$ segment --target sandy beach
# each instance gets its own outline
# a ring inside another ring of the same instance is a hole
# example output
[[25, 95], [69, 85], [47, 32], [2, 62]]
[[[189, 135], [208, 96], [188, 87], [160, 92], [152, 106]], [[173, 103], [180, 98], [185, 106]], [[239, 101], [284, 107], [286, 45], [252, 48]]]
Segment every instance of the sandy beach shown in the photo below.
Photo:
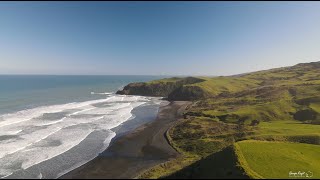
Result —
[[93, 160], [66, 174], [59, 178], [67, 179], [74, 178], [78, 179], [101, 178], [133, 178], [143, 171], [157, 164], [167, 161], [171, 158], [175, 158], [179, 155], [168, 143], [165, 136], [165, 133], [168, 128], [172, 126], [175, 121], [182, 116], [183, 111], [190, 102], [186, 101], [174, 101], [167, 105], [160, 107], [159, 112], [155, 120], [138, 128], [131, 132], [114, 140], [110, 146], [106, 150]]

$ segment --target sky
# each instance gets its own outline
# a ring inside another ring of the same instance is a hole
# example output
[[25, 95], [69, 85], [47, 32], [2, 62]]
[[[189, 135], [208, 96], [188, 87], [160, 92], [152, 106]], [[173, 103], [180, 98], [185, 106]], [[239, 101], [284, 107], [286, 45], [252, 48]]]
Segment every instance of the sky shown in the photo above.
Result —
[[21, 74], [110, 75], [230, 75], [292, 65], [304, 62], [320, 61], [320, 2], [0, 2], [0, 74]]

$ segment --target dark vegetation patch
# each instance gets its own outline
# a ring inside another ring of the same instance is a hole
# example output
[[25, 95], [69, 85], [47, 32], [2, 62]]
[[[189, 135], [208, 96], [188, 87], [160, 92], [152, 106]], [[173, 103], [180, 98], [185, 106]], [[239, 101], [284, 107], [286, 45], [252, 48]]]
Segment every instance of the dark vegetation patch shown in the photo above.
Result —
[[295, 120], [303, 121], [310, 120], [316, 120], [318, 113], [315, 111], [311, 109], [304, 109], [306, 110], [301, 110], [296, 112], [293, 116]]
[[237, 158], [232, 148], [228, 147], [221, 151], [203, 158], [188, 166], [170, 175], [162, 178], [165, 179], [235, 179], [233, 178], [242, 179], [247, 179], [249, 178], [244, 172], [237, 164]]

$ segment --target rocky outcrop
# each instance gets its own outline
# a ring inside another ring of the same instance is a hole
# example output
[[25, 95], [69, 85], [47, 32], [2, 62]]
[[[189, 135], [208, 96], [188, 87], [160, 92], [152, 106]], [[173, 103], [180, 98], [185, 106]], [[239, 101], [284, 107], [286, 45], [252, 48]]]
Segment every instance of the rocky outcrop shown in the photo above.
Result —
[[149, 83], [144, 83], [138, 82], [140, 83], [131, 83], [124, 87], [123, 90], [120, 90], [116, 92], [116, 94], [131, 95], [136, 95], [151, 96], [155, 96], [166, 97], [175, 89], [180, 85], [174, 82], [158, 83], [147, 84]]
[[[131, 83], [126, 86], [121, 90], [117, 91], [116, 94], [133, 95], [153, 96], [168, 97], [169, 100], [189, 100], [194, 98], [192, 97], [200, 97], [201, 91], [199, 88], [199, 92], [194, 91], [196, 90], [191, 91], [182, 87], [184, 87], [184, 85], [192, 84], [205, 81], [203, 79], [192, 77], [187, 77], [185, 78], [178, 78], [177, 80], [173, 81], [169, 81], [163, 80], [147, 82], [148, 83], [141, 82], [135, 83]], [[191, 94], [191, 98], [189, 97]]]

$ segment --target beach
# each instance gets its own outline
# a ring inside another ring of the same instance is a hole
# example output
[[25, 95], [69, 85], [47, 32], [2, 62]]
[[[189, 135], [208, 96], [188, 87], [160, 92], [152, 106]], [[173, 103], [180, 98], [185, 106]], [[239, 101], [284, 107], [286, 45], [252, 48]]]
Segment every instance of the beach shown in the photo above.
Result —
[[97, 157], [85, 164], [67, 173], [59, 178], [62, 179], [71, 179], [110, 178], [134, 178], [144, 171], [153, 166], [167, 161], [180, 155], [169, 145], [165, 136], [167, 129], [171, 127], [177, 119], [181, 118], [183, 110], [191, 103], [187, 101], [174, 101], [165, 106], [160, 107], [157, 117], [155, 120], [141, 126], [131, 132], [113, 140], [109, 147]]

